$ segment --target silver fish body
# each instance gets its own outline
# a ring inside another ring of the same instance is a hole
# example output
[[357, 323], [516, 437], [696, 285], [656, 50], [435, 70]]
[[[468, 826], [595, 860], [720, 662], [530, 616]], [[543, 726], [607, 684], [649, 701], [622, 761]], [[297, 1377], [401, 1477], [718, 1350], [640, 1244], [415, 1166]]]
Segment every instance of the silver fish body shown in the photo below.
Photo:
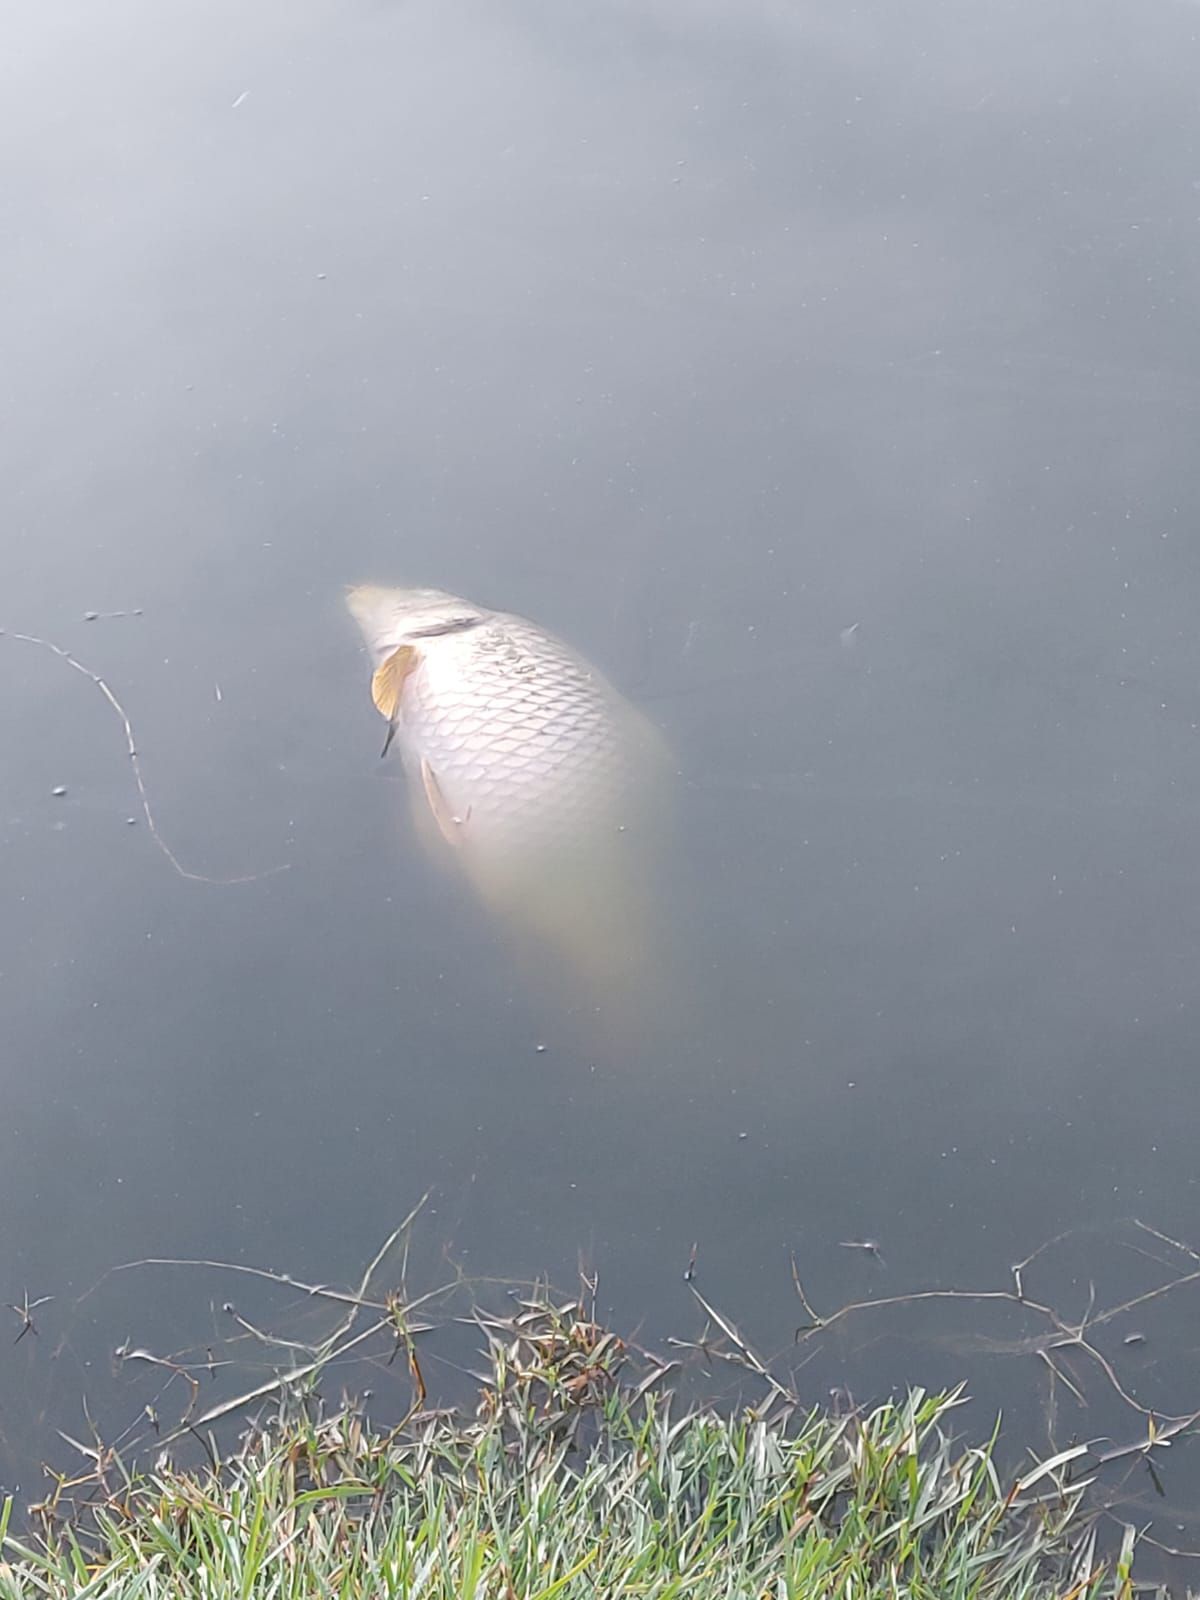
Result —
[[372, 656], [374, 700], [402, 754], [420, 826], [432, 846], [448, 847], [485, 901], [514, 927], [533, 935], [603, 987], [646, 958], [648, 871], [667, 764], [660, 736], [591, 665], [558, 638], [524, 617], [490, 610], [437, 590], [360, 587], [346, 596]]

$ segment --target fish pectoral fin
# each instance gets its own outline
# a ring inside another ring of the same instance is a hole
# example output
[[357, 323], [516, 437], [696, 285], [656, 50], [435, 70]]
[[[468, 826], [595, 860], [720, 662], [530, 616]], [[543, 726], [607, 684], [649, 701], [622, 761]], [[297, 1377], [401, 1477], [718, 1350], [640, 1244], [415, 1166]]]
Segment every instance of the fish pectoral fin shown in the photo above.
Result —
[[374, 671], [371, 687], [373, 702], [381, 714], [391, 722], [397, 719], [403, 690], [406, 679], [415, 669], [419, 661], [419, 652], [412, 645], [401, 645]]
[[422, 756], [420, 764], [420, 771], [426, 798], [433, 816], [444, 839], [453, 846], [458, 847], [462, 844], [461, 830], [466, 819], [455, 815], [447, 801], [434, 772], [427, 759]]
[[402, 645], [379, 666], [373, 675], [371, 689], [373, 701], [380, 714], [388, 720], [389, 728], [382, 755], [387, 754], [398, 727], [402, 694], [407, 677], [416, 669], [420, 659], [418, 651], [410, 645]]

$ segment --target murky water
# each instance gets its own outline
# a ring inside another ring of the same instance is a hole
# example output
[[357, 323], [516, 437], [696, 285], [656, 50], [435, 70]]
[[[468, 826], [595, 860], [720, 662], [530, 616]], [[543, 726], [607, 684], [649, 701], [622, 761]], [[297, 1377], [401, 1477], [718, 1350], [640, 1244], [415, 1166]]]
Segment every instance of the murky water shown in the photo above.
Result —
[[[1046, 1270], [1038, 1288], [1070, 1317], [1136, 1292], [1148, 1271], [1123, 1218], [1200, 1245], [1196, 1198], [1200, 540], [1200, 111], [1195, 100], [1200, 13], [1190, 4], [853, 5], [654, 0], [634, 6], [363, 4], [47, 4], [19, 14], [1, 66], [3, 626], [53, 640], [106, 680], [129, 715], [161, 834], [188, 869], [216, 878], [288, 869], [231, 887], [182, 879], [157, 849], [140, 814], [122, 727], [94, 684], [36, 644], [0, 639], [0, 1037], [4, 1037], [0, 1300], [55, 1296], [0, 1362], [6, 1484], [33, 1492], [34, 1465], [81, 1431], [84, 1392], [106, 1418], [129, 1407], [108, 1355], [122, 1337], [158, 1350], [203, 1342], [229, 1290], [220, 1276], [132, 1272], [76, 1303], [109, 1266], [147, 1255], [222, 1257], [345, 1282], [426, 1188], [429, 1258], [447, 1243], [471, 1272], [571, 1276], [580, 1252], [600, 1272], [602, 1305], [656, 1337], [699, 1328], [680, 1276], [694, 1242], [706, 1290], [767, 1348], [786, 1347], [798, 1318], [788, 1252], [824, 1304], [929, 1286], [1005, 1287], [1009, 1265], [1061, 1230], [1088, 1227], [1091, 1255]], [[678, 758], [672, 915], [696, 998], [639, 1045], [597, 1050], [526, 988], [466, 894], [416, 850], [341, 588], [352, 581], [435, 584], [534, 617], [572, 641], [662, 726]], [[820, 1379], [870, 1391], [958, 1374], [938, 1308], [830, 1357]], [[1174, 1413], [1196, 1408], [1187, 1289], [1178, 1291], [1128, 1379], [1144, 1402]], [[975, 1391], [1048, 1450], [1041, 1362], [966, 1363]], [[1171, 1543], [1197, 1490], [1195, 1447], [1179, 1442], [1155, 1517]], [[1143, 1426], [1123, 1407], [1103, 1419], [1060, 1411], [1059, 1438]], [[981, 1309], [965, 1331], [1007, 1338]]]

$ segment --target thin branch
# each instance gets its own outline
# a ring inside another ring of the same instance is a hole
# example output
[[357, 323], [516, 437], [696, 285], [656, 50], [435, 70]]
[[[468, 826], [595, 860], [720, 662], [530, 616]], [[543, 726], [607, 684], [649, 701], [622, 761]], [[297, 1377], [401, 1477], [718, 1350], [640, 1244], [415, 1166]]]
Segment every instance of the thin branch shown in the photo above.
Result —
[[713, 1322], [717, 1324], [736, 1347], [744, 1363], [764, 1381], [775, 1395], [795, 1404], [799, 1403], [797, 1397], [779, 1382], [744, 1339], [734, 1324], [713, 1307], [696, 1286], [693, 1275], [686, 1280], [688, 1289]]
[[48, 639], [25, 633], [0, 629], [0, 635], [35, 645], [54, 654], [74, 670], [92, 682], [105, 698], [122, 725], [143, 815], [155, 844], [179, 876], [189, 881], [221, 886], [228, 886], [255, 882], [290, 869], [290, 862], [256, 873], [224, 877], [216, 877], [190, 870], [182, 864], [160, 833], [150, 803], [133, 729], [127, 713], [106, 681], [62, 647]]

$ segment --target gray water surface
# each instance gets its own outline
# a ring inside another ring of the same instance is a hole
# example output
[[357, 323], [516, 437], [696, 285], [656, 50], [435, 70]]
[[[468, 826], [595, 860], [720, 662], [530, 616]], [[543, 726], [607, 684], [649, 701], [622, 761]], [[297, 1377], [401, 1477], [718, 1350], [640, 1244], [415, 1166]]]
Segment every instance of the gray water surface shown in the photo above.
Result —
[[[1191, 4], [643, 0], [637, 4], [260, 3], [45, 0], [12, 13], [0, 68], [2, 627], [54, 640], [107, 681], [130, 717], [161, 835], [188, 869], [214, 877], [288, 870], [229, 887], [182, 879], [157, 849], [140, 812], [121, 725], [94, 685], [41, 646], [0, 638], [0, 1038], [3, 1042], [0, 1301], [53, 1294], [32, 1335], [0, 1354], [5, 1483], [29, 1495], [90, 1402], [106, 1419], [130, 1410], [111, 1347], [203, 1345], [230, 1291], [220, 1275], [127, 1273], [77, 1303], [110, 1266], [143, 1256], [215, 1256], [344, 1283], [426, 1189], [429, 1272], [444, 1245], [472, 1272], [571, 1278], [581, 1252], [617, 1325], [694, 1336], [701, 1326], [679, 1278], [694, 1243], [707, 1291], [767, 1348], [787, 1350], [798, 1317], [788, 1252], [824, 1304], [929, 1286], [1005, 1287], [1009, 1265], [1064, 1229], [1090, 1228], [1091, 1256], [1050, 1269], [1038, 1287], [1073, 1317], [1136, 1292], [1148, 1268], [1120, 1228], [1131, 1215], [1200, 1245], [1196, 1192], [1200, 544], [1200, 12]], [[572, 641], [661, 724], [678, 758], [676, 931], [699, 998], [642, 1048], [595, 1052], [521, 987], [473, 904], [415, 848], [341, 587], [352, 581], [434, 584], [534, 617]], [[958, 1375], [938, 1309], [834, 1349], [811, 1396], [850, 1380], [861, 1395]], [[1195, 1307], [1180, 1290], [1131, 1384], [1166, 1412], [1200, 1407], [1190, 1360]], [[1049, 1450], [1044, 1371], [1034, 1360], [965, 1366], [982, 1406], [1003, 1404], [1020, 1441]], [[1181, 1442], [1155, 1514], [1174, 1540], [1197, 1493], [1197, 1459]], [[1102, 1427], [1135, 1437], [1139, 1419], [1119, 1406]], [[1103, 1429], [1061, 1412], [1060, 1439]]]

